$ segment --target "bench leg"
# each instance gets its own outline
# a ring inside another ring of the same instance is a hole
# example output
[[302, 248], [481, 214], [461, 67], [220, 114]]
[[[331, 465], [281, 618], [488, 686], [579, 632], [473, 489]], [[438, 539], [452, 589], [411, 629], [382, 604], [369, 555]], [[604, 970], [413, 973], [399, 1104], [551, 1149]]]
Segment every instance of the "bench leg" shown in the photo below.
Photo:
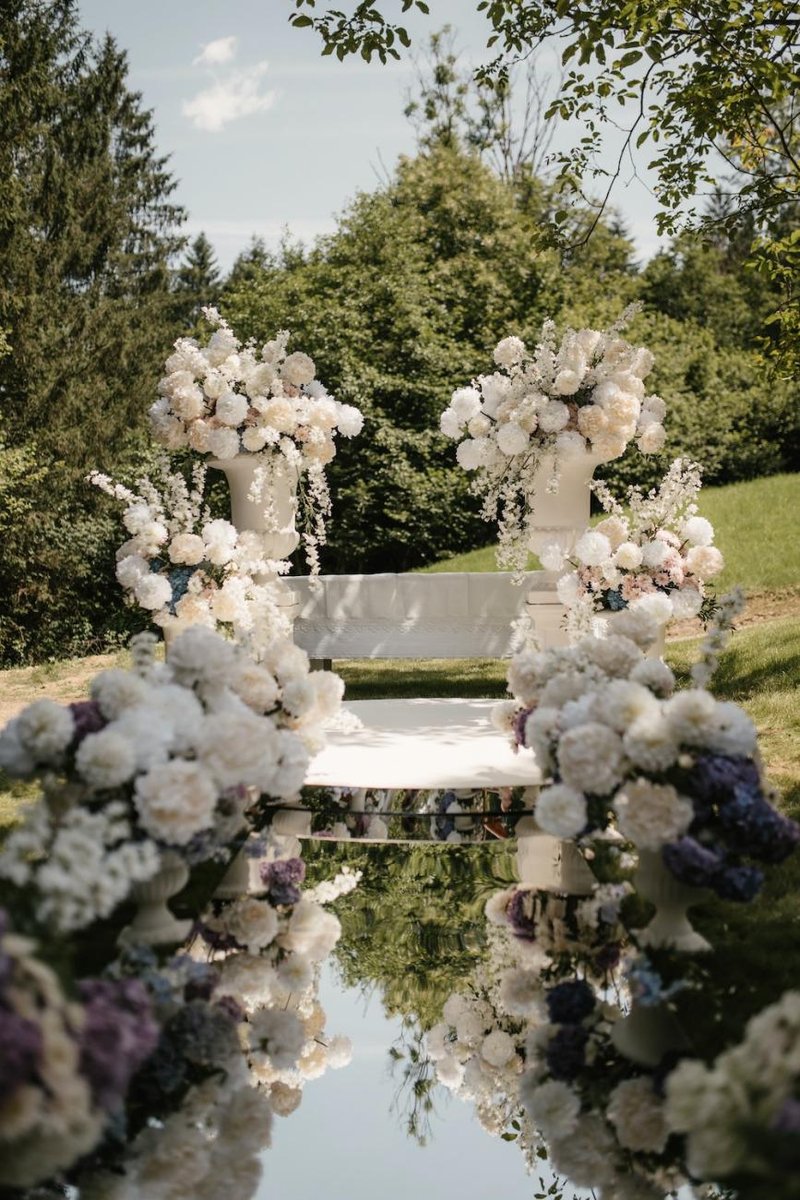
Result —
[[332, 660], [324, 658], [322, 659], [310, 658], [310, 670], [332, 670]]

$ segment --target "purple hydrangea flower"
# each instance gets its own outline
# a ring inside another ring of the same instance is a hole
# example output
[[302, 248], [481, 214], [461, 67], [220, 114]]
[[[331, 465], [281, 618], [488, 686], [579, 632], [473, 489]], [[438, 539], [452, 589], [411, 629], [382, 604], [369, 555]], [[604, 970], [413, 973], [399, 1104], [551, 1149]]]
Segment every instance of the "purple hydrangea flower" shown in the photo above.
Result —
[[545, 997], [550, 1021], [559, 1024], [577, 1024], [590, 1015], [595, 1006], [595, 996], [591, 987], [585, 980], [577, 979], [560, 983], [548, 991]]
[[754, 796], [747, 790], [737, 786], [731, 799], [720, 808], [719, 819], [734, 849], [762, 861], [773, 863], [781, 862], [792, 853], [800, 839], [800, 826], [775, 810], [762, 795]]
[[588, 1031], [580, 1024], [561, 1025], [548, 1044], [545, 1056], [548, 1070], [553, 1078], [558, 1080], [569, 1081], [576, 1077], [585, 1064], [585, 1050], [589, 1035]]
[[246, 1014], [244, 1009], [232, 995], [226, 994], [221, 997], [215, 1003], [215, 1007], [224, 1012], [229, 1019], [238, 1025], [245, 1019]]
[[613, 942], [609, 942], [602, 946], [595, 955], [594, 960], [595, 967], [601, 972], [605, 972], [611, 970], [618, 965], [621, 955], [621, 948], [619, 943]]
[[305, 879], [306, 869], [304, 861], [300, 858], [286, 859], [262, 865], [260, 872], [261, 878], [267, 889], [268, 897], [273, 904], [293, 905], [299, 901], [301, 896], [299, 886]]
[[230, 1060], [241, 1052], [237, 1030], [238, 1021], [233, 1018], [232, 1013], [220, 1005], [211, 1005], [201, 1000], [193, 1000], [179, 1009], [169, 1023], [168, 1030], [169, 1038], [186, 1060], [204, 1067], [223, 1068]]
[[714, 884], [714, 889], [720, 898], [743, 903], [751, 901], [760, 890], [764, 880], [763, 872], [754, 867], [746, 866], [726, 867], [720, 874]]
[[535, 940], [536, 932], [535, 907], [535, 893], [529, 890], [517, 889], [511, 899], [506, 910], [507, 918], [514, 935], [521, 940], [530, 941]]
[[68, 706], [73, 717], [74, 723], [74, 732], [72, 744], [73, 751], [89, 734], [99, 732], [108, 724], [95, 700], [83, 701], [73, 702]]
[[523, 709], [514, 716], [512, 724], [512, 734], [514, 742], [516, 746], [525, 746], [525, 729], [528, 718], [534, 710], [530, 708]]
[[664, 846], [662, 850], [662, 858], [666, 867], [678, 881], [694, 887], [713, 887], [724, 864], [724, 856], [717, 849], [703, 846], [691, 836], [685, 836], [677, 841]]
[[89, 1082], [95, 1103], [108, 1111], [116, 1109], [124, 1098], [132, 1077], [158, 1044], [160, 1030], [152, 1014], [151, 1001], [143, 984], [137, 979], [112, 980], [96, 979], [79, 983], [79, 993], [84, 1005], [85, 1017], [80, 1033], [81, 1070]]
[[37, 1024], [13, 1011], [0, 1010], [0, 1103], [4, 1102], [14, 1094], [20, 1086], [31, 1081], [41, 1060], [42, 1044], [42, 1036], [40, 1028]]
[[737, 787], [744, 787], [754, 795], [761, 794], [761, 783], [757, 765], [752, 759], [740, 756], [732, 757], [708, 753], [698, 755], [689, 774], [689, 793], [703, 805], [724, 804]]
[[800, 1100], [788, 1096], [776, 1114], [771, 1124], [771, 1128], [776, 1132], [800, 1137]]

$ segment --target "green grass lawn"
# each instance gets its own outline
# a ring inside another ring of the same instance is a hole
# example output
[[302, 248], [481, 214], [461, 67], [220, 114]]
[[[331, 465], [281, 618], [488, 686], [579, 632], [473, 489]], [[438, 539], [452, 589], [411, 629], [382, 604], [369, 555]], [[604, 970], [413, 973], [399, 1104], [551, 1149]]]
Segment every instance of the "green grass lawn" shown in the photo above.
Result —
[[[749, 591], [772, 591], [800, 587], [800, 538], [797, 533], [797, 514], [800, 509], [800, 474], [775, 476], [721, 487], [710, 487], [702, 491], [699, 504], [700, 512], [712, 522], [716, 531], [716, 543], [724, 554], [726, 565], [717, 582], [717, 592], [723, 592], [738, 583]], [[438, 562], [423, 569], [427, 572], [457, 571], [472, 572], [496, 571], [495, 543], [488, 546]], [[538, 567], [537, 561], [531, 557], [531, 570]]]

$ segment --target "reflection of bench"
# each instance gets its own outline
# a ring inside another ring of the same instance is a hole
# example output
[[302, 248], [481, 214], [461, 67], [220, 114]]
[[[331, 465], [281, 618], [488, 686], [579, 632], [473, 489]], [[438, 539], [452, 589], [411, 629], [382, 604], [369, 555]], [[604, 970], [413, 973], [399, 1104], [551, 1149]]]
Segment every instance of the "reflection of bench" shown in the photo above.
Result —
[[[425, 659], [501, 658], [511, 654], [511, 623], [521, 610], [534, 577], [516, 586], [508, 573], [434, 573], [322, 576], [316, 588], [305, 578], [292, 577], [289, 584], [299, 600], [294, 640], [316, 660], [352, 658]], [[362, 723], [361, 730], [330, 732], [328, 746], [313, 760], [307, 780], [309, 786], [396, 788], [405, 789], [526, 786], [539, 782], [539, 771], [530, 753], [514, 754], [505, 736], [492, 727], [490, 717], [495, 701], [446, 699], [348, 701], [345, 708]]]

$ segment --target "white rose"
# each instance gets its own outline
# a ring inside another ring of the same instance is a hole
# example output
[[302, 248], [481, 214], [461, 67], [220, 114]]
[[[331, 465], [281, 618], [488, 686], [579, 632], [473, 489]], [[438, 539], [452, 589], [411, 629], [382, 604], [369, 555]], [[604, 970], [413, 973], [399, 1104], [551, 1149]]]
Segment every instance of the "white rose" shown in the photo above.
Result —
[[101, 672], [92, 681], [90, 687], [90, 696], [98, 705], [104, 717], [108, 720], [115, 720], [128, 708], [137, 706], [146, 702], [150, 694], [150, 689], [147, 683], [139, 676], [130, 671], [117, 668], [112, 668]]

